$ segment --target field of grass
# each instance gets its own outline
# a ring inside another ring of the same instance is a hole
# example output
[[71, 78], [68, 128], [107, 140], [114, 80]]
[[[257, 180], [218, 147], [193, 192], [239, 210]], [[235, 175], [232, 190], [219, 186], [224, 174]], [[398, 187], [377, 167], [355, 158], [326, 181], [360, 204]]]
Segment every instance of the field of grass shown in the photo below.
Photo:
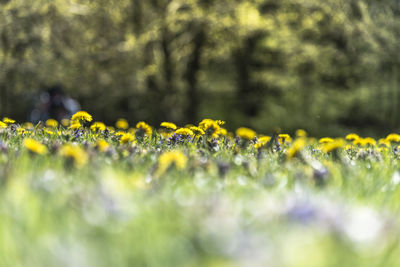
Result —
[[240, 128], [234, 133], [226, 132], [222, 121], [204, 120], [198, 125], [175, 129], [175, 125], [167, 122], [153, 129], [142, 121], [130, 129], [125, 120], [119, 120], [115, 128], [92, 122], [91, 115], [82, 112], [60, 125], [52, 120], [36, 125], [18, 123], [6, 118], [0, 124], [0, 267], [51, 266], [92, 267], [127, 266], [314, 266], [400, 266], [400, 171], [398, 149], [399, 135], [392, 134], [379, 140], [351, 135], [341, 138], [313, 139], [300, 129], [295, 135], [275, 134], [264, 136], [246, 128]]

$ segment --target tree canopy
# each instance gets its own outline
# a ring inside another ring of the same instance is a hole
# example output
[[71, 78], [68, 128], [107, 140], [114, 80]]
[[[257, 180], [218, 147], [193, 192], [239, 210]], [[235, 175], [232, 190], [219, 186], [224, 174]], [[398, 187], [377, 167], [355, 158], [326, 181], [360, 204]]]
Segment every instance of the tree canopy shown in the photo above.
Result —
[[85, 109], [107, 122], [117, 117], [124, 117], [132, 121], [145, 120], [153, 124], [168, 120], [184, 123], [196, 121], [204, 117], [220, 118], [229, 121], [232, 126], [246, 125], [261, 131], [269, 131], [278, 125], [288, 131], [305, 127], [315, 134], [332, 133], [336, 134], [356, 128], [360, 131], [371, 131], [378, 133], [384, 125], [386, 130], [396, 130], [400, 122], [398, 113], [400, 46], [400, 6], [398, 1], [344, 0], [311, 1], [307, 0], [217, 0], [99, 0], [95, 1], [75, 0], [38, 0], [33, 2], [21, 0], [10, 1], [4, 0], [0, 2], [0, 76], [1, 114], [25, 119], [38, 92], [53, 84], [61, 84], [67, 93], [80, 101]]

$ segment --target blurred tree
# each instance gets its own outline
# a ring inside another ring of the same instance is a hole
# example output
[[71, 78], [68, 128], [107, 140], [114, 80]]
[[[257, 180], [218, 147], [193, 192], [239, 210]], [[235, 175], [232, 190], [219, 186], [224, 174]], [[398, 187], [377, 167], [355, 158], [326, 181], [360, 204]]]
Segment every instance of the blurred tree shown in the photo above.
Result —
[[219, 0], [102, 0], [96, 1], [78, 0], [64, 1], [60, 0], [27, 2], [22, 0], [0, 2], [0, 115], [9, 115], [21, 120], [25, 119], [35, 95], [48, 85], [59, 83], [65, 87], [68, 94], [80, 100], [82, 106], [98, 118], [110, 123], [118, 117], [125, 117], [132, 121], [145, 120], [155, 125], [166, 119], [180, 123], [196, 122], [205, 115], [230, 120], [231, 126], [247, 125], [261, 131], [269, 131], [278, 125], [290, 131], [298, 127], [309, 128], [316, 134], [339, 133], [355, 129], [369, 131], [396, 130], [400, 122], [398, 113], [399, 93], [399, 67], [400, 7], [398, 1], [346, 0], [311, 1], [305, 0]]

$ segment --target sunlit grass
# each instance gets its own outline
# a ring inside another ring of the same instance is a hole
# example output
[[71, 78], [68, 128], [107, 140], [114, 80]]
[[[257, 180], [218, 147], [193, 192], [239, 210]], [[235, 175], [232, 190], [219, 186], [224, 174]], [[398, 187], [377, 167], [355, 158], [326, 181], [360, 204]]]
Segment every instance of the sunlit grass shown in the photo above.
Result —
[[197, 126], [179, 127], [165, 123], [160, 131], [142, 122], [130, 129], [127, 121], [118, 120], [117, 131], [110, 127], [89, 127], [85, 114], [69, 124], [79, 123], [80, 127], [59, 126], [52, 122], [51, 129], [42, 124], [27, 128], [8, 120], [0, 131], [0, 266], [268, 266], [400, 266], [399, 230], [400, 190], [398, 135], [392, 134], [379, 141], [354, 135], [346, 138], [312, 138], [303, 130], [292, 136], [285, 134], [262, 135], [244, 127], [234, 134], [222, 129], [222, 121], [204, 120]]

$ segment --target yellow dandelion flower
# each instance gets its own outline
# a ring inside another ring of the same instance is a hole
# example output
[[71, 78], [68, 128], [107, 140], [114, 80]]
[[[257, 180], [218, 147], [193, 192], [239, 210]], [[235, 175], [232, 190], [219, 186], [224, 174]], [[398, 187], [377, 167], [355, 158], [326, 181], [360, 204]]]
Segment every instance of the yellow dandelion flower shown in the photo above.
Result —
[[11, 124], [15, 123], [15, 120], [12, 119], [7, 117], [4, 117], [3, 120], [3, 122], [7, 124]]
[[334, 139], [328, 137], [324, 137], [324, 138], [319, 139], [319, 143], [322, 144], [326, 143], [330, 143], [334, 142]]
[[65, 118], [61, 120], [61, 125], [65, 127], [68, 127], [70, 124], [70, 120], [66, 118]]
[[174, 123], [168, 122], [162, 122], [160, 125], [160, 126], [168, 129], [175, 130], [177, 129], [177, 127]]
[[351, 134], [346, 135], [345, 139], [351, 141], [352, 141], [356, 140], [360, 138], [357, 134], [353, 133], [349, 133]]
[[193, 131], [187, 128], [181, 128], [177, 130], [176, 129], [175, 133], [181, 135], [186, 136], [190, 136], [194, 135]]
[[77, 167], [81, 167], [86, 164], [88, 160], [88, 156], [86, 152], [81, 148], [79, 146], [68, 144], [66, 144], [62, 146], [60, 150], [60, 155], [61, 155], [66, 158], [72, 159]]
[[225, 121], [219, 120], [214, 121], [220, 126], [224, 125], [225, 123]]
[[225, 128], [221, 127], [220, 128], [220, 135], [225, 136], [229, 133], [228, 132]]
[[301, 137], [306, 137], [307, 136], [307, 132], [306, 131], [302, 129], [298, 129], [297, 131], [296, 129], [296, 136]]
[[281, 143], [286, 143], [286, 142], [290, 143], [292, 140], [292, 139], [289, 134], [279, 134], [278, 137], [278, 141]]
[[216, 122], [214, 120], [208, 119], [203, 119], [199, 124], [199, 128], [203, 130], [207, 135], [213, 137], [213, 138], [217, 138], [219, 136], [220, 132], [220, 125]]
[[353, 139], [353, 143], [354, 145], [365, 146], [375, 146], [376, 144], [376, 140], [370, 137], [366, 137], [366, 138], [359, 137], [358, 139], [354, 140]]
[[362, 141], [362, 145], [365, 146], [376, 146], [376, 140], [370, 137], [365, 137], [367, 138], [363, 138]]
[[115, 124], [116, 128], [125, 130], [129, 128], [129, 124], [126, 119], [120, 118], [120, 120], [119, 118]]
[[23, 126], [25, 129], [29, 129], [29, 130], [34, 128], [34, 125], [32, 123], [28, 122], [27, 122], [23, 124]]
[[269, 136], [261, 136], [258, 140], [258, 142], [262, 142], [266, 143], [270, 141], [271, 139], [271, 137]]
[[117, 136], [122, 136], [126, 134], [126, 133], [122, 131], [119, 131], [114, 134]]
[[120, 139], [120, 143], [123, 144], [128, 144], [128, 143], [133, 141], [134, 140], [134, 136], [132, 134], [128, 133], [124, 133], [121, 137]]
[[392, 142], [400, 142], [400, 135], [395, 133], [390, 133], [392, 134], [389, 134], [386, 138], [387, 141]]
[[263, 136], [259, 138], [258, 139], [258, 140], [256, 144], [253, 146], [257, 149], [261, 148], [262, 147], [268, 143], [271, 139], [271, 137], [269, 136]]
[[389, 141], [385, 138], [381, 138], [378, 140], [378, 144], [382, 146], [389, 147], [390, 147], [391, 143], [390, 141]]
[[70, 126], [71, 129], [76, 130], [82, 127], [82, 126], [79, 121], [74, 121]]
[[158, 166], [155, 175], [158, 176], [162, 175], [171, 165], [174, 165], [177, 169], [181, 170], [185, 168], [187, 163], [187, 159], [185, 155], [180, 151], [168, 151], [170, 152], [165, 152], [159, 156]]
[[0, 128], [6, 128], [7, 126], [7, 124], [1, 121], [0, 122]]
[[196, 136], [200, 136], [205, 134], [205, 132], [200, 128], [196, 126], [191, 126], [190, 129]]
[[344, 140], [340, 138], [341, 139], [334, 139], [334, 141], [333, 142], [325, 143], [322, 144], [322, 151], [326, 153], [332, 152], [337, 150], [345, 146], [345, 144], [346, 144]]
[[142, 121], [136, 124], [137, 132], [134, 133], [137, 134], [142, 135], [143, 133], [149, 137], [151, 137], [152, 133], [152, 128], [146, 123]]
[[300, 138], [296, 139], [288, 150], [286, 154], [287, 158], [290, 159], [291, 159], [300, 153], [301, 150], [306, 146], [306, 142], [305, 138]]
[[45, 146], [39, 142], [31, 138], [28, 138], [24, 140], [24, 147], [26, 148], [33, 153], [41, 155], [43, 155], [47, 153], [47, 149], [46, 146]]
[[253, 140], [256, 136], [256, 132], [253, 130], [249, 128], [243, 127], [236, 129], [236, 135], [244, 139], [251, 140]]
[[362, 138], [356, 138], [358, 139], [354, 139], [352, 142], [353, 145], [360, 146], [362, 145]]
[[54, 128], [58, 126], [58, 122], [54, 119], [49, 119], [47, 120], [46, 121], [46, 125], [47, 127], [51, 127]]
[[107, 150], [110, 146], [108, 142], [103, 139], [99, 139], [101, 140], [98, 140], [96, 144], [96, 148], [101, 152], [103, 152], [107, 151]]
[[71, 119], [74, 121], [88, 122], [92, 121], [92, 116], [88, 113], [85, 111], [79, 111], [77, 112], [73, 115]]
[[115, 128], [112, 126], [107, 126], [106, 129], [111, 133], [115, 132]]
[[101, 122], [94, 122], [90, 127], [91, 130], [96, 132], [97, 131], [104, 131], [106, 128], [105, 124]]
[[313, 137], [309, 137], [308, 139], [307, 137], [307, 141], [309, 144], [313, 144], [317, 143], [317, 139]]
[[53, 135], [54, 133], [54, 132], [48, 129], [44, 129], [44, 131], [46, 134]]

